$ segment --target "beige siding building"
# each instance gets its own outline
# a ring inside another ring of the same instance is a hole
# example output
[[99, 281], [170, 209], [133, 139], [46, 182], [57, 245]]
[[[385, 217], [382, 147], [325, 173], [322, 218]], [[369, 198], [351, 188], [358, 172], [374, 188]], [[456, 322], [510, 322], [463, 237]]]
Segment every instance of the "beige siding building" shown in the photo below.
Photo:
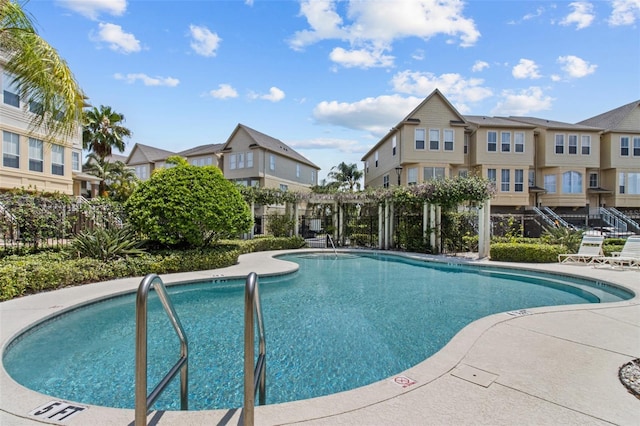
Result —
[[2, 100], [0, 104], [0, 131], [2, 135], [2, 160], [0, 164], [0, 190], [19, 188], [32, 191], [57, 192], [69, 195], [80, 194], [82, 181], [95, 182], [95, 178], [82, 173], [82, 136], [80, 122], [75, 134], [67, 139], [48, 140], [42, 129], [34, 128], [31, 124], [33, 116], [32, 108], [37, 108], [28, 99], [21, 99], [13, 82], [13, 77], [3, 70], [3, 58], [0, 58], [0, 83], [2, 87]]
[[169, 151], [138, 143], [136, 143], [133, 148], [126, 161], [126, 164], [134, 170], [137, 177], [142, 181], [149, 179], [154, 170], [164, 167], [168, 158], [179, 154]]

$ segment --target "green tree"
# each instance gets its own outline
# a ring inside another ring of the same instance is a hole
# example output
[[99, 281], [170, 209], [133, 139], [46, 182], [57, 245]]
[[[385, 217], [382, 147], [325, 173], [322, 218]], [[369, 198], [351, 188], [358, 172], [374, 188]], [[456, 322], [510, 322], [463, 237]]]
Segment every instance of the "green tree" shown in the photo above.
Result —
[[57, 51], [38, 34], [30, 18], [18, 2], [9, 0], [0, 0], [0, 54], [6, 57], [5, 69], [11, 75], [21, 97], [29, 102], [39, 113], [32, 115], [31, 123], [33, 127], [43, 128], [48, 138], [56, 137], [65, 138], [73, 135], [77, 132], [85, 97], [66, 62], [59, 55]]
[[356, 163], [348, 164], [342, 162], [331, 169], [327, 176], [328, 178], [332, 179], [339, 184], [339, 188], [344, 189], [348, 189], [349, 192], [353, 192], [355, 188], [360, 191], [361, 185], [360, 181], [363, 176], [363, 171], [358, 170]]
[[141, 183], [125, 204], [132, 225], [150, 241], [170, 246], [206, 246], [220, 238], [234, 237], [250, 230], [252, 223], [249, 207], [234, 184], [225, 179], [221, 171], [214, 166], [198, 167], [179, 162], [173, 167], [159, 170], [152, 174], [150, 179]]
[[112, 154], [113, 149], [123, 152], [126, 147], [125, 137], [131, 137], [131, 131], [122, 125], [125, 120], [125, 116], [114, 111], [108, 106], [101, 105], [99, 108], [95, 107], [84, 112], [83, 123], [83, 148], [96, 154], [98, 158], [103, 159]]
[[125, 201], [133, 192], [138, 182], [138, 179], [133, 169], [129, 167], [124, 163], [120, 161], [111, 162], [99, 157], [94, 151], [88, 155], [84, 170], [89, 174], [96, 176], [100, 179], [98, 195], [103, 197], [107, 196], [117, 201]]

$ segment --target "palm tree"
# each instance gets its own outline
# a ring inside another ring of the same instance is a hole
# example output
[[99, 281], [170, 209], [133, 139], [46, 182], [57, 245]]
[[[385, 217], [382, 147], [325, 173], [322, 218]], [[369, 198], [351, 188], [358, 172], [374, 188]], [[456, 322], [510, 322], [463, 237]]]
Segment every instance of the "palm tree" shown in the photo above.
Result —
[[72, 136], [77, 132], [85, 97], [66, 62], [61, 58], [56, 50], [38, 35], [30, 18], [19, 3], [11, 0], [0, 0], [0, 53], [7, 61], [4, 67], [11, 76], [21, 98], [28, 100], [31, 105], [36, 105], [39, 113], [33, 114], [31, 124], [35, 128], [43, 128], [47, 138], [59, 137], [63, 139]]
[[356, 163], [348, 164], [342, 162], [331, 169], [327, 176], [329, 178], [339, 183], [339, 188], [348, 188], [349, 192], [353, 192], [356, 187], [359, 191], [361, 186], [360, 181], [363, 176], [363, 171], [358, 170]]
[[120, 124], [125, 121], [124, 116], [114, 111], [108, 106], [101, 105], [100, 108], [94, 108], [84, 112], [83, 135], [83, 148], [96, 154], [98, 158], [103, 159], [112, 154], [113, 147], [120, 152], [124, 152], [126, 143], [123, 138], [131, 136], [131, 131]]
[[93, 152], [87, 156], [87, 161], [83, 169], [87, 173], [97, 177], [100, 179], [98, 195], [104, 197], [108, 196], [117, 201], [124, 201], [129, 197], [135, 188], [138, 180], [134, 170], [121, 161], [110, 162]]

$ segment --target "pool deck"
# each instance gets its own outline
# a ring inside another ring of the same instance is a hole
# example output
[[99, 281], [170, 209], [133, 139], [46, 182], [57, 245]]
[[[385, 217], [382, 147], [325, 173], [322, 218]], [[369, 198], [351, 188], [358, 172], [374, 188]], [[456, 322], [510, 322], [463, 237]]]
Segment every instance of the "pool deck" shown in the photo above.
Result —
[[[255, 425], [558, 425], [640, 425], [640, 399], [628, 392], [618, 379], [618, 370], [624, 364], [640, 356], [640, 271], [569, 264], [514, 264], [469, 258], [420, 255], [413, 254], [414, 258], [505, 267], [517, 267], [592, 278], [626, 287], [637, 293], [634, 299], [622, 302], [541, 308], [492, 315], [474, 322], [463, 329], [440, 351], [423, 362], [394, 377], [349, 391], [314, 399], [255, 407]], [[0, 425], [7, 426], [50, 424], [77, 425], [132, 425], [135, 411], [74, 404], [86, 409], [62, 420], [72, 409], [57, 415], [53, 409], [37, 417], [31, 414], [37, 408], [59, 400], [27, 389], [17, 384], [0, 367]], [[12, 338], [33, 323], [77, 304], [118, 293], [135, 291], [142, 278], [132, 278], [68, 288], [29, 296], [0, 303], [0, 341], [3, 349]], [[260, 275], [276, 274], [295, 269], [295, 264], [271, 258], [273, 251], [243, 255], [236, 266], [216, 270], [165, 275], [161, 277], [165, 283], [220, 277], [244, 277], [253, 270]], [[185, 412], [174, 411], [149, 413], [148, 422], [154, 425], [242, 425], [241, 409]]]

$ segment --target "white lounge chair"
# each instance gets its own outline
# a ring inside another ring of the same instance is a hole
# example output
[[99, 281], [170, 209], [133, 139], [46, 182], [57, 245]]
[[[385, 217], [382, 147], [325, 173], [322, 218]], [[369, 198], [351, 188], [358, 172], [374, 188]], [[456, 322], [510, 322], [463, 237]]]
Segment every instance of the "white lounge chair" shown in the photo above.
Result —
[[558, 261], [561, 263], [575, 262], [582, 263], [588, 263], [598, 258], [603, 258], [604, 254], [602, 250], [603, 240], [604, 242], [604, 236], [598, 236], [584, 235], [582, 241], [577, 253], [569, 254], [558, 254]]
[[611, 256], [598, 258], [593, 260], [592, 263], [597, 264], [605, 264], [613, 267], [617, 266], [622, 267], [628, 266], [629, 267], [638, 267], [640, 270], [640, 235], [628, 236], [627, 238], [621, 252], [613, 252]]

